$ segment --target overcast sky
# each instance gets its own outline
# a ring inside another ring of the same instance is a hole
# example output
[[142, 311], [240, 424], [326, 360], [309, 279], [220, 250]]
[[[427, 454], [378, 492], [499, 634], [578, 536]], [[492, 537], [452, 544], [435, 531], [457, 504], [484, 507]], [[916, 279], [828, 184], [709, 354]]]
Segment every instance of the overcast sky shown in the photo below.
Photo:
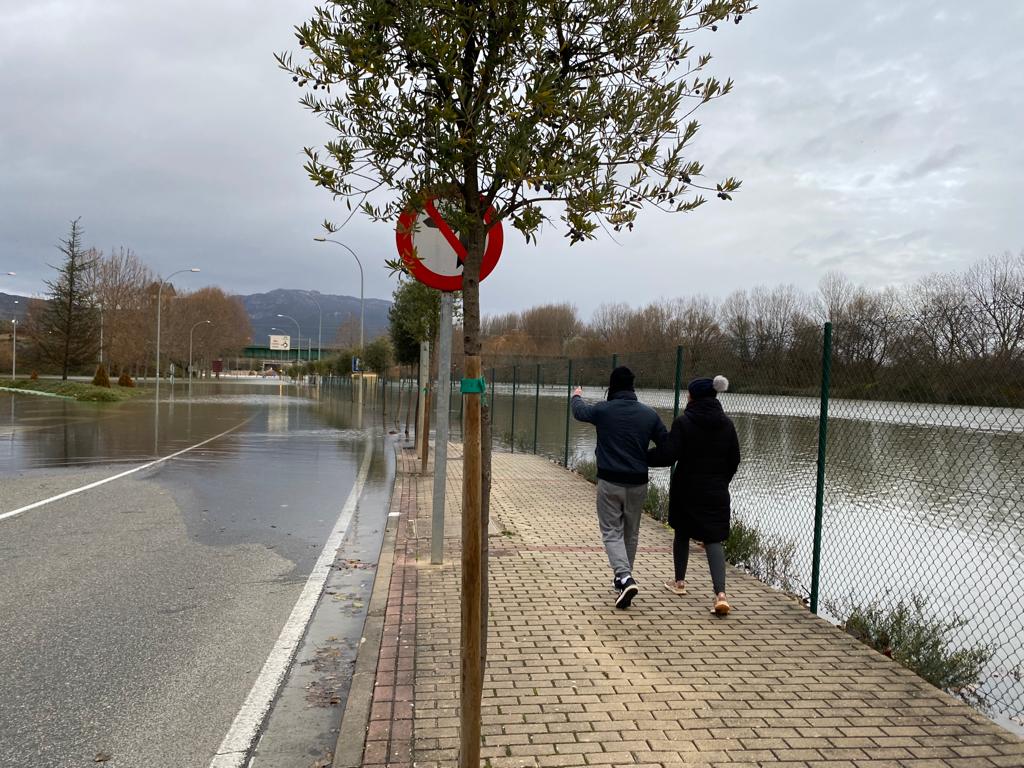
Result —
[[[924, 273], [961, 268], [988, 254], [1024, 249], [1024, 44], [1024, 2], [765, 0], [757, 13], [697, 39], [697, 48], [714, 53], [713, 72], [736, 79], [735, 93], [705, 109], [693, 155], [717, 178], [735, 174], [745, 182], [732, 203], [712, 199], [694, 214], [643, 214], [634, 232], [570, 247], [556, 226], [547, 228], [536, 247], [509, 233], [501, 263], [481, 288], [485, 311], [506, 311], [548, 301], [573, 301], [586, 316], [605, 301], [645, 301], [702, 292], [716, 297], [761, 283], [792, 283], [811, 290], [825, 271], [838, 269], [867, 286], [905, 283]], [[326, 140], [326, 130], [296, 103], [299, 92], [272, 59], [273, 52], [294, 47], [291, 28], [310, 14], [310, 2], [231, 0], [0, 0], [0, 291], [37, 293], [70, 219], [81, 215], [88, 245], [129, 246], [160, 273], [198, 264], [204, 273], [183, 279], [248, 294], [285, 286], [358, 296], [358, 270], [342, 248], [312, 242], [323, 218], [338, 217], [337, 205], [305, 179], [300, 149]], [[388, 298], [394, 286], [382, 263], [395, 252], [393, 228], [355, 218], [339, 236], [364, 258], [367, 296]]]

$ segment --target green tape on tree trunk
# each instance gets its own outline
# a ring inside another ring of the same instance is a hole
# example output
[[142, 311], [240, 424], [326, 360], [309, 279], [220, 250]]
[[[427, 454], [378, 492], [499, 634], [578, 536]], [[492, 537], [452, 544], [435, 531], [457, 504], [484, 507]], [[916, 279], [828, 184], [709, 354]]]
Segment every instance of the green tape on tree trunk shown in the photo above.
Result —
[[474, 393], [481, 394], [486, 391], [486, 384], [485, 380], [484, 377], [473, 379], [463, 378], [461, 381], [460, 389], [461, 393], [466, 394]]

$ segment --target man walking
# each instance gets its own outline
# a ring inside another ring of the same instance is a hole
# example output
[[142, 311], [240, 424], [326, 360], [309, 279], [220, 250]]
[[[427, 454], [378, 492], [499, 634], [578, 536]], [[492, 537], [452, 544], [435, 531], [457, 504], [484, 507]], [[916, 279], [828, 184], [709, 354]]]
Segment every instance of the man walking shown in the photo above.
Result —
[[612, 370], [606, 401], [590, 405], [583, 400], [581, 387], [576, 387], [571, 400], [572, 413], [577, 420], [594, 424], [597, 431], [597, 516], [608, 559], [614, 574], [613, 585], [618, 594], [615, 604], [620, 609], [628, 608], [639, 590], [632, 573], [638, 542], [640, 520], [647, 494], [648, 476], [647, 451], [651, 440], [660, 448], [666, 443], [668, 433], [660, 418], [654, 410], [638, 401], [634, 389], [634, 375], [628, 367], [621, 366]]

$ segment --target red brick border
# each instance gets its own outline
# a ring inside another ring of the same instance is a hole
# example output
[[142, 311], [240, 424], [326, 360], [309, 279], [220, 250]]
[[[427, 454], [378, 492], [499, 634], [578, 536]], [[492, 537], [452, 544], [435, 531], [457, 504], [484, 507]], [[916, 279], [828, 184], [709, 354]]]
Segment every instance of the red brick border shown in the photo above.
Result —
[[363, 761], [364, 768], [408, 768], [412, 767], [417, 589], [417, 541], [410, 528], [415, 522], [419, 510], [417, 502], [420, 478], [415, 473], [415, 453], [413, 449], [403, 449], [399, 456], [398, 488], [400, 517], [396, 534], [395, 555], [386, 611]]

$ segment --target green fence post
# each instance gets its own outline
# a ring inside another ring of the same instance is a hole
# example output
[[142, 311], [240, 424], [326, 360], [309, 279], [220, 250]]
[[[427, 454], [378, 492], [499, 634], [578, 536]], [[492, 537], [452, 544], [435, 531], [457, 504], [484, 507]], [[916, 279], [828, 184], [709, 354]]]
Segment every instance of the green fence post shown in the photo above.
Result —
[[817, 614], [819, 601], [820, 565], [823, 521], [828, 413], [830, 386], [832, 347], [832, 324], [826, 321], [823, 332], [822, 371], [819, 422], [817, 467], [813, 547], [810, 604], [810, 612]]
[[538, 439], [539, 413], [540, 383], [541, 364], [536, 364], [535, 387], [535, 410], [533, 444], [533, 453], [537, 455]]
[[516, 398], [518, 379], [518, 365], [513, 365], [512, 399], [511, 410], [511, 436], [510, 440], [511, 444], [511, 453], [514, 454], [515, 448], [515, 429], [516, 407]]
[[573, 361], [569, 358], [568, 363], [567, 388], [566, 412], [565, 421], [565, 437], [563, 465], [568, 469], [569, 436], [570, 432], [571, 402], [572, 392], [573, 370]]
[[682, 345], [677, 345], [676, 352], [674, 395], [673, 421], [678, 417], [680, 404], [681, 388], [683, 368], [683, 349]]

